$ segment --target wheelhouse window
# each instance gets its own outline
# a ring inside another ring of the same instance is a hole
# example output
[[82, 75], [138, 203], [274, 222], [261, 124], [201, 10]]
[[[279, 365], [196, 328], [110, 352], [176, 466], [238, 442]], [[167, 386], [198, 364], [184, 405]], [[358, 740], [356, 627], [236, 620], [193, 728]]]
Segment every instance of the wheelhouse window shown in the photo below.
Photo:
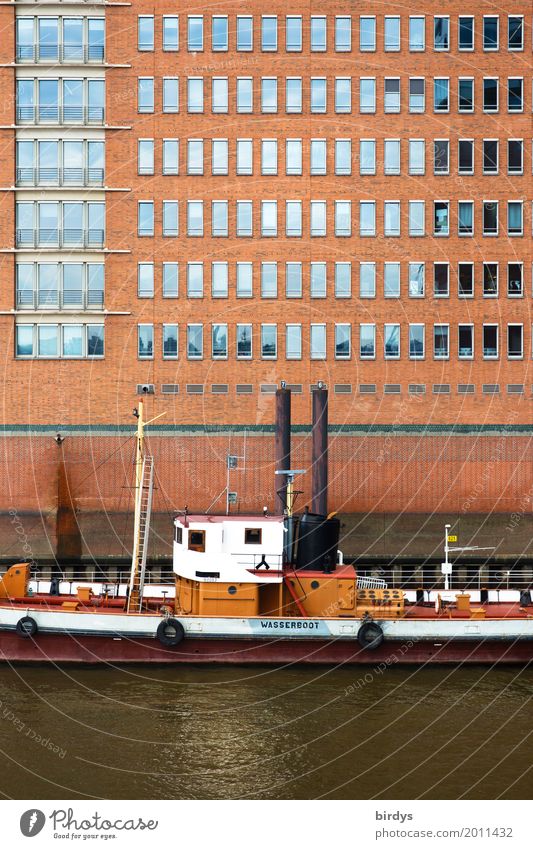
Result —
[[202, 530], [189, 530], [188, 539], [188, 550], [192, 551], [201, 552], [201, 553], [205, 552], [205, 544], [206, 532]]
[[262, 528], [246, 528], [244, 532], [244, 541], [246, 545], [260, 545], [262, 542]]

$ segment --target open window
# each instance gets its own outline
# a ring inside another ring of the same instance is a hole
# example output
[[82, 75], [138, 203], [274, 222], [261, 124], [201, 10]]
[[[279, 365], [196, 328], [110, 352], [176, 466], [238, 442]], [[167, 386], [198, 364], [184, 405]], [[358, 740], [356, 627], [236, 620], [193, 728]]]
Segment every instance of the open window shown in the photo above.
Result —
[[188, 537], [188, 550], [192, 551], [201, 552], [205, 552], [205, 530], [190, 530]]
[[262, 528], [245, 528], [244, 539], [245, 544], [250, 545], [260, 545], [262, 542]]

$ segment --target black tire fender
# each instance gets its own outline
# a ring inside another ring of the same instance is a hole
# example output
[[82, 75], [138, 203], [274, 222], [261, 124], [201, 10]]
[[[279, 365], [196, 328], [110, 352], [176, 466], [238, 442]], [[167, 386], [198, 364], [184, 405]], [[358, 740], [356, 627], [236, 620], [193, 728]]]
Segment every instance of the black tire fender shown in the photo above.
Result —
[[156, 637], [162, 645], [171, 647], [179, 644], [185, 638], [185, 631], [183, 625], [177, 619], [169, 618], [160, 622], [156, 632]]
[[357, 636], [357, 639], [360, 645], [363, 649], [374, 650], [378, 648], [382, 643], [384, 639], [384, 635], [383, 630], [379, 624], [374, 621], [368, 621], [363, 623], [359, 629]]
[[16, 631], [20, 636], [25, 637], [33, 637], [37, 634], [38, 630], [38, 626], [36, 621], [32, 617], [24, 616], [17, 622], [16, 627]]

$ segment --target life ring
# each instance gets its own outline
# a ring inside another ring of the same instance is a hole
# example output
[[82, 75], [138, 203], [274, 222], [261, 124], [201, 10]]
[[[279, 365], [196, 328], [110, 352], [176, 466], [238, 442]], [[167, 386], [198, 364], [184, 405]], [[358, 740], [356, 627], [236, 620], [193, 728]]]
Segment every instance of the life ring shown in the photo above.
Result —
[[382, 643], [384, 639], [383, 631], [380, 625], [373, 621], [368, 621], [363, 623], [359, 629], [357, 636], [357, 640], [362, 648], [373, 650], [378, 648]]
[[162, 620], [157, 629], [156, 634], [157, 639], [165, 646], [176, 646], [185, 638], [185, 631], [183, 625], [178, 620], [171, 618]]
[[35, 620], [29, 616], [25, 616], [18, 621], [16, 625], [16, 631], [20, 636], [27, 637], [33, 637], [37, 634], [38, 630], [38, 626]]

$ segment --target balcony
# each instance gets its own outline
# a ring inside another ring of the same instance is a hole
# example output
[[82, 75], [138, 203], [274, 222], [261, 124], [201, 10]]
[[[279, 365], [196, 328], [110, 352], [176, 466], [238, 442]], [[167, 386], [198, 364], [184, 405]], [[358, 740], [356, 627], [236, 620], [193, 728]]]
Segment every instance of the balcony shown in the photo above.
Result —
[[42, 105], [38, 106], [16, 106], [16, 120], [18, 124], [36, 125], [43, 124], [56, 124], [103, 125], [105, 118], [105, 108], [95, 106], [73, 106]]
[[102, 186], [104, 182], [104, 168], [53, 168], [45, 167], [41, 168], [21, 167], [16, 169], [16, 186]]
[[103, 290], [93, 291], [85, 291], [81, 289], [62, 291], [56, 290], [41, 291], [26, 289], [17, 290], [16, 309], [37, 310], [44, 309], [55, 310], [68, 309], [91, 310], [103, 310], [104, 304], [104, 294]]
[[22, 228], [16, 230], [16, 248], [102, 248], [105, 240], [105, 233], [103, 229], [59, 229], [55, 228], [39, 229]]
[[105, 60], [105, 49], [103, 45], [72, 44], [73, 45], [43, 44], [19, 45], [16, 49], [16, 62], [23, 64], [35, 64], [39, 63], [48, 64], [102, 64]]

